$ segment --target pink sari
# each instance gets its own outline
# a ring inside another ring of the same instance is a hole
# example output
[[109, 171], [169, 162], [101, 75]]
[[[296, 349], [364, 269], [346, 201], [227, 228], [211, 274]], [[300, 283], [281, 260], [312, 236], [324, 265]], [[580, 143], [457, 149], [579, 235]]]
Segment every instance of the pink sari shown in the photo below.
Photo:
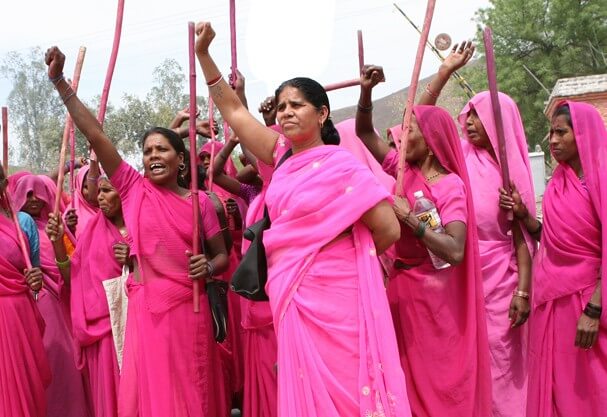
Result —
[[83, 195], [83, 188], [85, 184], [87, 175], [89, 171], [89, 166], [87, 165], [79, 169], [75, 179], [76, 189], [75, 187], [72, 203], [73, 208], [75, 208], [78, 217], [77, 232], [76, 231], [77, 236], [81, 236], [86, 229], [88, 224], [95, 216], [99, 212], [98, 208], [93, 206], [87, 201]]
[[[266, 197], [272, 225], [263, 235], [268, 259], [268, 282], [266, 287], [270, 300], [278, 344], [278, 414], [282, 416], [364, 416], [369, 415], [410, 416], [403, 373], [398, 364], [398, 353], [379, 263], [369, 229], [359, 221], [362, 215], [377, 204], [389, 198], [388, 194], [371, 173], [348, 152], [334, 146], [319, 146], [299, 153], [288, 159], [273, 175]], [[352, 226], [353, 234], [331, 242], [340, 234]]]
[[102, 282], [107, 279], [116, 278], [122, 274], [122, 266], [114, 259], [113, 244], [126, 241], [115, 226], [99, 211], [89, 222], [88, 227], [81, 233], [71, 261], [71, 312], [73, 331], [78, 347], [78, 367], [85, 370], [90, 380], [91, 400], [95, 416], [116, 417], [118, 412], [117, 405], [119, 381], [119, 371], [112, 333], [108, 305], [104, 288]]
[[[455, 124], [445, 109], [433, 106], [415, 106], [413, 110], [426, 142], [445, 169], [451, 173], [430, 185], [416, 166], [408, 166], [405, 172], [403, 188], [411, 207], [415, 200], [413, 193], [418, 190], [435, 202], [444, 226], [453, 221], [465, 222], [467, 230], [464, 260], [459, 265], [440, 270], [434, 269], [425, 246], [416, 238], [408, 227], [402, 228], [402, 237], [396, 244], [396, 254], [410, 269], [395, 269], [387, 288], [401, 354], [401, 362], [406, 374], [409, 397], [413, 413], [417, 417], [484, 417], [491, 414], [491, 377], [476, 223], [468, 176]], [[396, 176], [398, 163], [398, 153], [391, 150], [382, 163], [386, 172]]]
[[[597, 109], [588, 104], [568, 101], [577, 146], [584, 174], [584, 182], [580, 181], [575, 172], [568, 164], [560, 164], [555, 170], [544, 195], [543, 206], [544, 219], [540, 248], [534, 262], [533, 301], [529, 356], [530, 361], [527, 415], [535, 417], [593, 416], [603, 415], [607, 407], [607, 391], [603, 388], [607, 382], [607, 314], [602, 314], [597, 341], [588, 351], [574, 346], [577, 322], [592, 294], [602, 271], [607, 270], [607, 172], [605, 168], [607, 161], [607, 132]], [[603, 282], [602, 289], [603, 307], [607, 296], [607, 288]]]
[[[527, 324], [512, 330], [508, 315], [513, 292], [518, 286], [518, 268], [512, 232], [512, 221], [498, 205], [499, 195], [498, 189], [502, 186], [501, 168], [486, 149], [475, 146], [467, 140], [463, 140], [462, 145], [467, 164], [476, 215], [490, 351], [493, 394], [493, 416], [524, 417], [527, 398], [527, 358], [528, 328]], [[527, 143], [521, 118], [515, 102], [505, 94], [499, 93], [506, 143], [508, 162], [511, 178], [517, 187], [531, 215], [535, 217], [535, 199], [527, 148]], [[475, 109], [488, 135], [499, 162], [499, 148], [489, 92], [481, 92], [472, 98], [463, 109], [458, 118], [466, 139], [466, 120], [470, 111]], [[533, 259], [536, 243], [522, 226], [529, 253]]]
[[[185, 252], [192, 249], [192, 213], [191, 202], [166, 189], [158, 187], [143, 177], [124, 161], [110, 180], [120, 193], [125, 221], [133, 238], [131, 252], [136, 259], [141, 277], [141, 282], [131, 277], [128, 282], [129, 308], [118, 404], [120, 416], [156, 417], [191, 417], [224, 416], [229, 414], [218, 354], [218, 349], [212, 335], [211, 315], [206, 294], [203, 289], [200, 299], [200, 313], [196, 314], [192, 312], [192, 281], [188, 277], [188, 259]], [[201, 211], [201, 230], [207, 239], [220, 233], [217, 217], [209, 198], [203, 192], [199, 195]]]
[[54, 199], [42, 176], [30, 175], [21, 178], [16, 182], [14, 195], [14, 207], [21, 209], [27, 200], [27, 195], [30, 191], [40, 200], [44, 202], [44, 207], [39, 218], [34, 218], [38, 227], [40, 246], [40, 266], [43, 273], [43, 287], [39, 294], [37, 306], [46, 324], [43, 341], [51, 369], [52, 381], [46, 391], [48, 407], [47, 417], [80, 417], [89, 415], [88, 397], [83, 374], [77, 369], [75, 361], [76, 355], [75, 343], [71, 332], [70, 299], [69, 289], [65, 288], [63, 279], [56, 264], [54, 250], [51, 242], [44, 231]]
[[22, 271], [27, 267], [20, 250], [15, 225], [10, 220], [0, 213], [0, 246], [2, 250], [0, 257], [0, 415], [15, 417], [46, 417], [47, 404], [45, 390], [50, 382], [51, 376], [42, 340], [44, 329], [44, 322], [36, 307]]

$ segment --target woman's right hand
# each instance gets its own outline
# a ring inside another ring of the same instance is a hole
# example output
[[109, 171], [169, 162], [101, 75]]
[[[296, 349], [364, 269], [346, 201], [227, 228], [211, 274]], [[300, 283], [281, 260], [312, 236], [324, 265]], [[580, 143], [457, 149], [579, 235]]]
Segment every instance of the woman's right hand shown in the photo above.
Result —
[[475, 48], [471, 41], [464, 41], [460, 44], [455, 44], [452, 49], [450, 54], [445, 58], [439, 69], [439, 72], [450, 76], [454, 72], [458, 70], [467, 64], [474, 54]]
[[42, 281], [43, 275], [39, 267], [35, 267], [24, 271], [26, 281], [31, 290], [37, 292], [42, 289]]
[[499, 204], [500, 208], [508, 211], [512, 211], [515, 217], [521, 220], [526, 218], [528, 214], [528, 210], [525, 204], [523, 203], [522, 198], [514, 183], [511, 181], [511, 189], [512, 191], [510, 195], [503, 187], [499, 187]]
[[55, 79], [58, 77], [60, 77], [63, 72], [65, 60], [65, 55], [60, 51], [58, 47], [54, 46], [46, 50], [45, 58], [45, 62], [48, 67], [48, 77], [51, 79]]
[[51, 242], [55, 242], [60, 240], [64, 233], [63, 223], [62, 225], [61, 217], [54, 213], [50, 213], [49, 218], [45, 227], [45, 231], [48, 237]]
[[195, 44], [195, 50], [197, 54], [203, 55], [208, 54], [208, 50], [210, 45], [216, 34], [212, 27], [210, 22], [197, 22], [195, 30], [197, 36]]
[[385, 77], [382, 66], [369, 65], [365, 65], [361, 71], [361, 75], [360, 80], [361, 89], [368, 90], [372, 89], [381, 82], [385, 82]]

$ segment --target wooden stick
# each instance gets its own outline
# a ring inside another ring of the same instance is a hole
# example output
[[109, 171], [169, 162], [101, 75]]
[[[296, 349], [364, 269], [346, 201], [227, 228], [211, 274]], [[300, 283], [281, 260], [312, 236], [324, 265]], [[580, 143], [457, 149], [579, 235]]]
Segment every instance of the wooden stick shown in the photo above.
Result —
[[236, 33], [236, 21], [235, 0], [230, 0], [229, 4], [230, 8], [229, 14], [230, 16], [230, 30], [231, 52], [231, 74], [230, 83], [233, 87], [236, 81], [237, 67], [237, 56]]
[[69, 182], [69, 189], [71, 200], [72, 207], [74, 207], [74, 194], [76, 186], [75, 183], [74, 167], [75, 163], [75, 130], [72, 122], [69, 134], [70, 159]]
[[2, 107], [2, 124], [3, 146], [3, 164], [5, 176], [8, 178], [9, 174], [8, 143], [8, 107]]
[[107, 108], [107, 105], [109, 97], [109, 93], [113, 75], [117, 59], [117, 56], [120, 44], [124, 10], [124, 0], [118, 0], [118, 5], [116, 19], [115, 30], [112, 50], [104, 84], [100, 101], [100, 105], [97, 118], [100, 124], [103, 125]]
[[410, 131], [410, 124], [413, 112], [414, 101], [415, 97], [425, 50], [425, 46], [427, 41], [432, 20], [436, 0], [428, 0], [425, 18], [422, 32], [419, 39], [415, 63], [408, 92], [406, 107], [403, 122], [403, 127], [400, 139], [398, 172], [396, 188], [396, 195], [403, 196], [403, 182], [404, 168], [406, 155], [408, 135]]
[[[196, 115], [197, 111], [196, 96], [196, 72], [195, 49], [195, 26], [194, 22], [188, 22], [189, 68], [190, 77], [189, 118], [190, 172], [191, 181], [190, 186], [192, 201], [192, 208], [193, 236], [192, 251], [194, 255], [199, 255], [201, 250], [200, 225], [200, 213], [198, 193], [198, 177], [196, 143]], [[200, 282], [196, 278], [193, 282], [193, 309], [194, 313], [200, 313]]]
[[[55, 199], [53, 211], [56, 215], [60, 215], [60, 204], [63, 190], [64, 178], [64, 168], [68, 143], [70, 131], [73, 129], [73, 122], [68, 112], [64, 130], [60, 153], [57, 183]], [[80, 47], [75, 67], [73, 79], [71, 85], [74, 92], [77, 92], [81, 72], [86, 51], [86, 47]]]
[[363, 70], [364, 62], [364, 48], [363, 41], [362, 30], [358, 30], [357, 33], [358, 48], [359, 68], [361, 75]]
[[492, 32], [491, 28], [487, 26], [484, 31], [483, 35], [486, 57], [487, 74], [492, 107], [498, 142], [500, 166], [502, 175], [502, 181], [504, 189], [510, 190], [510, 178], [505, 139], [502, 116], [498, 93], [495, 58], [493, 45]]
[[327, 92], [349, 87], [360, 85], [360, 80], [358, 77], [357, 79], [353, 79], [345, 81], [329, 84], [325, 86], [324, 87]]

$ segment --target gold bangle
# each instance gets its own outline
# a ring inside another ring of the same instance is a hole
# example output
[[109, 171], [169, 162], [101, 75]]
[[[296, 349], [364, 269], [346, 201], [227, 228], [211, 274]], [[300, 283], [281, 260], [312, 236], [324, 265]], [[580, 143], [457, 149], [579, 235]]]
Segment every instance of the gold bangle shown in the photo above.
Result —
[[63, 269], [63, 268], [67, 268], [70, 264], [70, 257], [68, 256], [67, 255], [66, 260], [62, 261], [60, 261], [55, 258], [55, 262], [58, 268]]
[[528, 300], [529, 298], [530, 297], [528, 292], [522, 291], [517, 289], [513, 291], [513, 296], [514, 296], [526, 299]]

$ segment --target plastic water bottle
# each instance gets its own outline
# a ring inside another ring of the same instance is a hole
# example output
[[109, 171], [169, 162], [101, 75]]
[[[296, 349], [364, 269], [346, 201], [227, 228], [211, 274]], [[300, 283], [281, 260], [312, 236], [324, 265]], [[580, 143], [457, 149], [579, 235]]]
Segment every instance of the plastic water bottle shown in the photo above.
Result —
[[[426, 227], [437, 233], [446, 233], [442, 225], [440, 217], [436, 207], [432, 201], [424, 197], [423, 191], [419, 190], [414, 193], [415, 201], [413, 209], [413, 213], [417, 217], [419, 221], [426, 223]], [[437, 269], [443, 269], [449, 267], [451, 265], [428, 250], [433, 266]]]

